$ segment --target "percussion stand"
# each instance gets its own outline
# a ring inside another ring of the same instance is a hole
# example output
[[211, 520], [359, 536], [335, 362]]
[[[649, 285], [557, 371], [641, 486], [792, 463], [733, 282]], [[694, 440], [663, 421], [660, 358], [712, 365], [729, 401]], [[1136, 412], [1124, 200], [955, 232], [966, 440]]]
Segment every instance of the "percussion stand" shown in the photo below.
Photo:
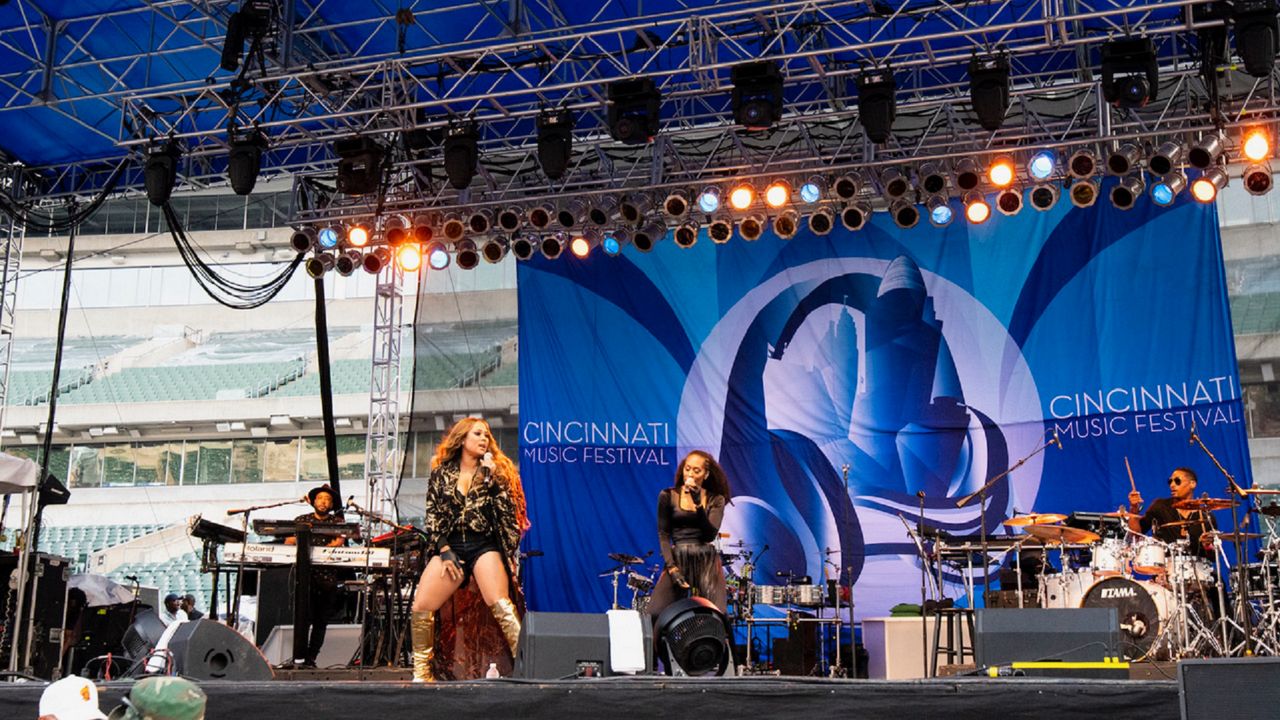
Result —
[[1262, 560], [1259, 564], [1259, 569], [1263, 576], [1263, 586], [1265, 590], [1265, 602], [1259, 615], [1259, 621], [1255, 633], [1259, 644], [1272, 654], [1276, 654], [1280, 648], [1280, 633], [1277, 633], [1277, 626], [1280, 616], [1277, 612], [1275, 593], [1276, 589], [1273, 580], [1273, 571], [1277, 568], [1275, 543], [1269, 543], [1267, 548], [1260, 553]]

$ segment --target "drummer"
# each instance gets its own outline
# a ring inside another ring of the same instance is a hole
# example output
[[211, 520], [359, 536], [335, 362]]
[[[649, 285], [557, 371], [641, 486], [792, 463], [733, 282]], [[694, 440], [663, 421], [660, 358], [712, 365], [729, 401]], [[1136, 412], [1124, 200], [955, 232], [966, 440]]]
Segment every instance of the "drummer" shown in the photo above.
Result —
[[1170, 543], [1185, 539], [1189, 541], [1190, 553], [1209, 559], [1213, 558], [1213, 541], [1204, 534], [1216, 528], [1212, 515], [1202, 510], [1196, 509], [1178, 509], [1174, 503], [1193, 499], [1197, 481], [1196, 474], [1189, 468], [1181, 467], [1174, 470], [1169, 477], [1170, 497], [1155, 500], [1146, 511], [1142, 512], [1143, 499], [1138, 491], [1134, 490], [1128, 497], [1130, 514], [1127, 522], [1131, 530], [1144, 533], [1151, 532], [1157, 539]]

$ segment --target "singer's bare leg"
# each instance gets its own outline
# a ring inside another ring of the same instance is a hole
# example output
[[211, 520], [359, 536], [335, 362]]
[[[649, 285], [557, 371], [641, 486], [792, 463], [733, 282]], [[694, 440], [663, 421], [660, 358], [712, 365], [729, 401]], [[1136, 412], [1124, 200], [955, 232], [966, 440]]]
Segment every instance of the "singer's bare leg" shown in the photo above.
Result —
[[505, 566], [499, 552], [492, 551], [483, 554], [475, 560], [473, 573], [485, 604], [491, 606], [499, 600], [509, 598], [509, 581]]
[[444, 576], [442, 572], [442, 559], [437, 555], [431, 559], [423, 573], [416, 589], [412, 608], [412, 612], [436, 612], [461, 585], [461, 579], [454, 580]]

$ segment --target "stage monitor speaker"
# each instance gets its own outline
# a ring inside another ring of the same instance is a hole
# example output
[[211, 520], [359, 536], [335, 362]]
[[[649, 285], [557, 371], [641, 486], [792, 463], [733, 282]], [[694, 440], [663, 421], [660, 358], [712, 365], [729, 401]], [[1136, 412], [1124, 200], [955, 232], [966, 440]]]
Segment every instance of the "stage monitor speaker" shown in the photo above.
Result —
[[1280, 657], [1255, 658], [1195, 659], [1178, 662], [1179, 700], [1182, 720], [1219, 720], [1226, 717], [1235, 720], [1252, 720], [1256, 718], [1275, 718], [1280, 707]]
[[177, 673], [198, 680], [267, 681], [274, 679], [273, 673], [265, 658], [254, 645], [234, 630], [216, 621], [202, 619], [182, 623], [170, 640], [169, 648], [175, 661]]
[[1120, 634], [1118, 612], [1115, 608], [1049, 609], [1024, 608], [1020, 609], [977, 609], [975, 621], [975, 659], [979, 667], [1007, 664], [1013, 662], [1057, 661], [1100, 662], [1119, 653]]
[[[523, 621], [513, 676], [525, 679], [551, 679], [572, 678], [580, 675], [580, 667], [588, 665], [598, 667], [603, 676], [614, 675], [610, 667], [610, 645], [608, 616], [604, 613], [590, 614], [546, 612], [528, 612]], [[641, 614], [646, 672], [653, 670], [653, 643], [651, 618], [646, 614]]]

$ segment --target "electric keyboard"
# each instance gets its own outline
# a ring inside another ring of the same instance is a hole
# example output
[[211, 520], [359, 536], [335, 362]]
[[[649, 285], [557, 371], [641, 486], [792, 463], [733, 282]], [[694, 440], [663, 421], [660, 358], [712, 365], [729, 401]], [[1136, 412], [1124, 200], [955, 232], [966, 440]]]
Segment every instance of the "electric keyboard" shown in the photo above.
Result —
[[[390, 566], [390, 548], [351, 547], [311, 547], [311, 564], [333, 567], [386, 569]], [[236, 564], [270, 566], [291, 565], [296, 563], [297, 547], [290, 545], [228, 543], [224, 546], [223, 563]]]

